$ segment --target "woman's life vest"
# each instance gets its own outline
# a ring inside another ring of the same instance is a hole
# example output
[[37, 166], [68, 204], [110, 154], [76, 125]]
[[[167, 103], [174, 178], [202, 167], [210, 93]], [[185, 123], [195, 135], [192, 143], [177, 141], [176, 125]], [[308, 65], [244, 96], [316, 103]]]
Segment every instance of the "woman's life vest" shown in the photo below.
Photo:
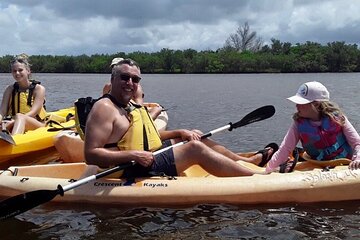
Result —
[[324, 160], [330, 160], [340, 158], [346, 158], [351, 159], [352, 155], [352, 149], [343, 133], [342, 128], [339, 124], [332, 120], [328, 117], [321, 118], [321, 126], [313, 126], [309, 119], [300, 118], [297, 122], [297, 125], [301, 143], [302, 143], [304, 149], [311, 158], [321, 161]]
[[[34, 101], [33, 92], [37, 84], [40, 84], [40, 82], [34, 80], [30, 80], [31, 83], [29, 87], [26, 91], [20, 91], [19, 89], [19, 85], [16, 81], [13, 86], [12, 96], [9, 103], [8, 111], [7, 115], [11, 116], [15, 116], [18, 113], [26, 114], [30, 111]], [[36, 117], [39, 121], [40, 121], [44, 120], [47, 114], [46, 115], [45, 104], [45, 100], [43, 106]]]

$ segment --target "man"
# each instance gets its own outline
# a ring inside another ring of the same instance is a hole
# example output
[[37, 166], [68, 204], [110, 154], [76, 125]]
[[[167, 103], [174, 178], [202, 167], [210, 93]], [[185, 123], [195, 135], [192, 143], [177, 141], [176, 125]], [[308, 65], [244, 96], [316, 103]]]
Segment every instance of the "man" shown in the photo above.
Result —
[[[139, 114], [137, 109], [130, 111], [128, 108], [130, 102], [137, 90], [141, 76], [140, 68], [137, 63], [130, 59], [124, 59], [114, 66], [112, 70], [110, 98], [103, 98], [95, 103], [88, 117], [86, 126], [85, 147], [85, 158], [87, 163], [97, 165], [101, 167], [108, 167], [117, 165], [134, 160], [137, 164], [133, 167], [126, 169], [124, 173], [126, 177], [146, 176], [149, 171], [158, 172], [162, 172], [170, 176], [175, 176], [182, 172], [194, 164], [198, 164], [208, 172], [213, 175], [225, 177], [236, 176], [244, 176], [262, 172], [254, 172], [236, 163], [235, 160], [239, 160], [243, 158], [210, 140], [206, 140], [200, 141], [200, 132], [181, 129], [169, 131], [162, 131], [158, 133], [151, 128], [151, 118], [143, 120], [144, 116], [140, 117], [134, 117]], [[152, 152], [162, 147], [160, 142], [166, 140], [163, 146], [186, 140], [190, 142], [168, 150], [160, 154], [154, 155]], [[149, 129], [147, 140], [143, 145], [144, 134], [138, 132], [140, 125], [142, 129], [143, 123]], [[262, 155], [258, 154], [252, 159], [255, 161], [261, 161]], [[138, 120], [143, 122], [137, 125]], [[273, 150], [269, 149], [271, 155]], [[135, 114], [130, 117], [129, 114]]]

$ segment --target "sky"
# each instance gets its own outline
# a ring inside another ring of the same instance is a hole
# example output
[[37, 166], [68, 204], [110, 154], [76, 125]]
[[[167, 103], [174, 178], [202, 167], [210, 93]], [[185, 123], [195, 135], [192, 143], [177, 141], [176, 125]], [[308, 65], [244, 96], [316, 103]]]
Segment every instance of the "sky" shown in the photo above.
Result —
[[343, 41], [347, 44], [356, 44], [360, 47], [360, 0], [129, 0], [30, 0], [0, 0], [0, 56], [24, 53], [31, 55], [71, 55], [114, 54], [120, 52], [130, 53], [135, 51], [148, 52], [157, 52], [164, 48], [176, 50], [194, 49], [198, 51], [207, 50], [216, 50], [224, 46], [225, 40], [247, 21], [251, 31], [255, 31], [265, 44], [270, 44], [272, 38], [294, 44], [309, 41], [325, 44], [336, 41]]

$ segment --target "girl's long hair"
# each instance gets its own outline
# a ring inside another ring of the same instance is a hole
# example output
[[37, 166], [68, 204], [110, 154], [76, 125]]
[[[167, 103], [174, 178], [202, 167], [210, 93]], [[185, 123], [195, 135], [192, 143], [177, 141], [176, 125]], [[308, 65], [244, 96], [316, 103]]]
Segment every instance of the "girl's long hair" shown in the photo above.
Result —
[[[345, 116], [343, 112], [342, 112], [340, 108], [336, 103], [328, 101], [323, 101], [319, 102], [313, 102], [316, 104], [313, 104], [319, 112], [321, 117], [322, 118], [327, 116], [328, 117], [333, 121], [342, 126], [345, 124]], [[293, 116], [293, 118], [295, 121], [302, 117], [299, 117], [298, 113], [296, 113]]]

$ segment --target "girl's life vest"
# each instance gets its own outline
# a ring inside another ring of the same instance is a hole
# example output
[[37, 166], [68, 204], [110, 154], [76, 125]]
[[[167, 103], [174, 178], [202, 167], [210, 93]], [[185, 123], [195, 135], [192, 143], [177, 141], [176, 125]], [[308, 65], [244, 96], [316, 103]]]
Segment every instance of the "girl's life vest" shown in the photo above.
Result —
[[328, 117], [321, 118], [321, 126], [313, 126], [309, 119], [300, 118], [297, 122], [297, 125], [301, 143], [302, 143], [304, 149], [311, 158], [321, 161], [324, 160], [330, 160], [340, 158], [346, 158], [351, 159], [352, 155], [352, 149], [343, 133], [342, 128], [339, 124], [332, 120]]
[[[9, 103], [8, 111], [7, 115], [11, 116], [15, 116], [18, 113], [26, 114], [30, 111], [34, 101], [33, 93], [35, 88], [37, 84], [40, 84], [40, 82], [34, 80], [30, 80], [31, 84], [30, 84], [29, 88], [24, 91], [20, 91], [19, 89], [19, 85], [16, 81], [13, 86], [12, 96]], [[41, 109], [37, 116], [36, 115], [37, 120], [42, 121], [44, 120], [47, 114], [45, 108], [45, 100], [43, 106]]]

